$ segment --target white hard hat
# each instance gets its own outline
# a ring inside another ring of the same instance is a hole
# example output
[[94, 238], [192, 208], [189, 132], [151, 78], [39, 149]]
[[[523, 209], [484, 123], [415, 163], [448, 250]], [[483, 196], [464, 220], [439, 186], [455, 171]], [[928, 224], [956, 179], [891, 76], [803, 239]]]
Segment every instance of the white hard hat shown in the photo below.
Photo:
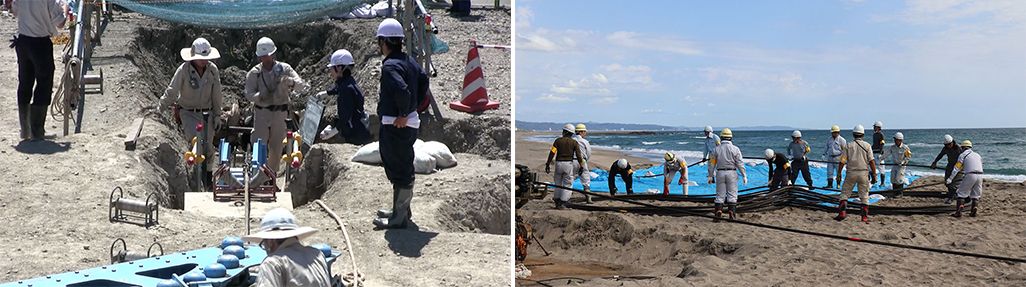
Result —
[[396, 20], [392, 18], [385, 19], [379, 24], [376, 37], [396, 37], [401, 38], [405, 37], [402, 25]]
[[704, 131], [707, 132], [712, 132], [713, 130], [714, 129], [710, 126], [705, 126]]
[[952, 143], [953, 141], [953, 137], [951, 135], [945, 134], [944, 137], [944, 142], [945, 144]]
[[903, 140], [904, 138], [902, 133], [900, 132], [896, 132], [894, 136], [894, 139], [897, 140]]
[[265, 239], [284, 239], [294, 237], [301, 239], [305, 238], [317, 232], [316, 228], [301, 226], [297, 224], [295, 216], [289, 211], [283, 208], [277, 208], [267, 212], [263, 217], [261, 221], [260, 232], [245, 236], [242, 239], [249, 242], [259, 242]]
[[569, 132], [572, 133], [576, 132], [575, 131], [575, 126], [572, 124], [566, 124], [565, 126], [564, 124], [563, 131]]
[[204, 38], [196, 38], [190, 47], [181, 49], [180, 53], [181, 57], [184, 61], [201, 60], [209, 60], [218, 59], [220, 56], [219, 52], [216, 48], [212, 47], [208, 40]]
[[881, 121], [876, 121], [873, 126], [875, 127], [879, 127], [882, 128], [882, 124], [883, 125]]
[[856, 125], [853, 129], [853, 133], [858, 134], [864, 134], [865, 132], [864, 127], [861, 125]]
[[615, 163], [617, 167], [621, 169], [625, 169], [626, 168], [628, 163], [626, 159], [620, 158], [622, 159], [618, 159]]
[[796, 130], [792, 132], [792, 137], [794, 137], [798, 138], [802, 137], [802, 135], [800, 131], [798, 130]]
[[344, 49], [339, 49], [332, 53], [330, 57], [330, 62], [326, 67], [333, 67], [343, 65], [351, 65], [355, 63], [353, 57], [349, 51]]
[[260, 57], [264, 56], [271, 55], [276, 52], [276, 47], [274, 43], [269, 37], [263, 37], [258, 40], [256, 47], [256, 56]]
[[770, 160], [774, 158], [775, 152], [771, 149], [766, 149], [765, 152], [765, 158], [768, 160]]

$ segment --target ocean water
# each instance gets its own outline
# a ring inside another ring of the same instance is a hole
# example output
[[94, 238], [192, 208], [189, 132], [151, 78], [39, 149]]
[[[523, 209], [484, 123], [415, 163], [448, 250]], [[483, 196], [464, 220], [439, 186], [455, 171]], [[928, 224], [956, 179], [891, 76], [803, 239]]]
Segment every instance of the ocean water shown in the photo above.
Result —
[[[909, 164], [930, 165], [943, 146], [943, 136], [950, 133], [958, 143], [967, 138], [974, 143], [974, 150], [981, 154], [984, 162], [985, 178], [1018, 182], [1026, 181], [1026, 128], [1003, 128], [1001, 129], [921, 129], [903, 130], [883, 129], [888, 145], [893, 145], [893, 134], [900, 131], [904, 134], [905, 142], [911, 149], [913, 157]], [[589, 134], [588, 138], [594, 148], [621, 150], [635, 156], [661, 161], [663, 153], [670, 151], [684, 157], [690, 163], [700, 160], [704, 146], [704, 133], [700, 131], [681, 132], [609, 133], [594, 132]], [[735, 131], [733, 143], [738, 146], [746, 157], [762, 157], [764, 149], [769, 148], [779, 151], [784, 151], [790, 141], [791, 131]], [[802, 130], [803, 137], [811, 146], [810, 159], [823, 160], [822, 154], [830, 134], [828, 130]], [[907, 167], [909, 173], [917, 175], [943, 175], [943, 169], [932, 170], [927, 168]], [[552, 142], [554, 135], [538, 135], [527, 139], [533, 141]], [[850, 129], [842, 129], [842, 135], [848, 142], [852, 140]], [[811, 168], [826, 168], [824, 163], [812, 163]], [[941, 169], [946, 163], [946, 157], [937, 162]], [[868, 142], [873, 137], [871, 128], [865, 138]], [[607, 167], [613, 163], [593, 163], [593, 165]], [[766, 163], [764, 160], [747, 160], [754, 164]]]

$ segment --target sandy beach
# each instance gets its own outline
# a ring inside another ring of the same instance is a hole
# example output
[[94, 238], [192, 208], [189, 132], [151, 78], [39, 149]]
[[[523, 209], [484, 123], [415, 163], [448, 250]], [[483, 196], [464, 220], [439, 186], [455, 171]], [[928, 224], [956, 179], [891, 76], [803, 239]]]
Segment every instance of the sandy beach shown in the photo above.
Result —
[[[537, 245], [530, 245], [526, 266], [534, 272], [530, 278], [515, 280], [518, 286], [580, 285], [585, 286], [961, 286], [1021, 286], [1026, 284], [1026, 265], [970, 257], [949, 255], [797, 234], [728, 223], [715, 223], [707, 218], [639, 215], [621, 212], [590, 212], [571, 209], [554, 211], [550, 198], [531, 202], [515, 212], [532, 225], [540, 242], [552, 254], [547, 257]], [[738, 215], [741, 220], [833, 234], [921, 246], [1019, 258], [1026, 258], [1026, 224], [1020, 220], [1026, 209], [1026, 183], [1015, 183], [986, 181], [978, 218], [953, 218], [947, 214], [902, 216], [871, 215], [870, 224], [860, 223], [856, 215], [843, 222], [832, 221], [833, 213], [792, 208]], [[524, 140], [536, 134], [517, 132], [514, 163], [526, 165], [539, 172], [543, 169], [548, 144]], [[630, 157], [614, 150], [596, 150], [593, 155], [593, 166], [606, 169], [616, 158], [625, 157], [634, 162], [652, 164], [644, 159]], [[905, 197], [885, 200], [883, 206], [913, 206], [942, 205], [941, 198]], [[940, 182], [940, 177], [926, 177], [912, 184], [919, 185]], [[627, 206], [620, 202], [600, 201], [596, 205]], [[544, 180], [551, 180], [551, 175], [538, 175]], [[940, 186], [925, 189], [940, 191]]]

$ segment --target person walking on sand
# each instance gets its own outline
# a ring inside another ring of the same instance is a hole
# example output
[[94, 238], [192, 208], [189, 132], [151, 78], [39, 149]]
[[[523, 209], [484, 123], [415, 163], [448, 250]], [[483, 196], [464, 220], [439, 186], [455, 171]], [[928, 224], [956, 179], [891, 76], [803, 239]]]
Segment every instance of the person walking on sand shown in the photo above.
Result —
[[846, 170], [845, 178], [843, 181], [841, 192], [839, 199], [838, 214], [834, 219], [838, 221], [843, 221], [846, 217], [847, 201], [853, 189], [857, 184], [859, 198], [862, 204], [862, 221], [868, 223], [868, 207], [869, 189], [871, 184], [875, 184], [877, 179], [875, 176], [877, 167], [873, 159], [872, 148], [869, 143], [863, 141], [864, 133], [864, 126], [858, 125], [853, 128], [853, 141], [850, 142], [843, 148], [840, 161], [837, 168], [836, 177], [837, 182], [841, 184], [841, 171]]
[[[710, 126], [705, 126], [704, 130], [705, 140], [705, 146], [703, 152], [703, 160], [708, 160], [709, 156], [720, 143], [720, 137], [713, 132], [713, 128]], [[713, 176], [715, 182], [715, 174], [710, 174], [710, 176]]]
[[664, 153], [664, 160], [663, 167], [664, 177], [663, 194], [664, 196], [669, 195], [669, 187], [672, 182], [674, 175], [679, 172], [680, 176], [677, 183], [682, 186], [682, 194], [687, 197], [688, 193], [688, 170], [686, 161], [682, 158], [670, 152]]
[[798, 129], [792, 132], [792, 141], [789, 143], [788, 150], [791, 160], [791, 170], [790, 181], [796, 183], [799, 174], [803, 174], [803, 179], [810, 190], [813, 188], [813, 183], [808, 164], [807, 155], [811, 150], [809, 144], [805, 141], [801, 139], [802, 135]]
[[[219, 69], [211, 60], [219, 59], [220, 55], [218, 49], [211, 47], [210, 43], [204, 38], [197, 38], [193, 42], [191, 47], [181, 49], [180, 55], [184, 63], [180, 64], [160, 99], [159, 111], [166, 111], [171, 108], [176, 121], [182, 126], [186, 140], [200, 139], [204, 143], [200, 146], [201, 152], [207, 159], [203, 166], [204, 170], [203, 177], [205, 184], [210, 185], [212, 178], [212, 173], [216, 167], [216, 161], [213, 156], [214, 146], [214, 137], [221, 121], [223, 101], [222, 87]], [[203, 128], [198, 129], [201, 123]]]
[[626, 194], [633, 194], [632, 184], [633, 182], [633, 175], [634, 171], [629, 162], [625, 159], [621, 158], [614, 162], [609, 168], [608, 181], [609, 190], [611, 196], [615, 196], [618, 190], [615, 184], [615, 177], [618, 176], [624, 181], [626, 188]]
[[[951, 135], [945, 134], [944, 137], [944, 146], [931, 164], [931, 168], [936, 169], [938, 161], [945, 156], [947, 157], [947, 164], [944, 170], [944, 177], [947, 178], [952, 177], [954, 168], [961, 151]], [[946, 184], [947, 192], [945, 200], [945, 204], [950, 204], [955, 199], [956, 195], [957, 185], [951, 184]], [[958, 173], [955, 173], [954, 181], [959, 182], [963, 175]]]
[[732, 131], [728, 128], [724, 128], [720, 134], [722, 140], [712, 153], [710, 154], [708, 168], [708, 183], [712, 184], [714, 180], [713, 174], [715, 170], [716, 197], [714, 201], [716, 221], [722, 216], [722, 208], [725, 202], [727, 204], [729, 219], [736, 219], [736, 212], [738, 192], [738, 171], [742, 177], [742, 184], [746, 185], [748, 181], [743, 161], [743, 156], [740, 149], [736, 146], [732, 144]]
[[282, 141], [286, 136], [286, 120], [292, 91], [304, 91], [310, 87], [288, 63], [276, 61], [274, 55], [277, 50], [274, 42], [270, 38], [262, 37], [257, 41], [255, 54], [260, 62], [251, 68], [247, 73], [243, 93], [244, 97], [253, 103], [253, 129], [250, 142], [255, 144], [259, 139], [268, 145], [267, 165], [276, 175], [279, 171], [283, 145]]
[[897, 165], [891, 169], [891, 183], [892, 189], [897, 191], [895, 196], [899, 196], [903, 195], [903, 188], [907, 183], [904, 175], [906, 166], [912, 157], [912, 153], [909, 146], [903, 144], [903, 135], [900, 131], [894, 134], [894, 144], [887, 147], [884, 151], [884, 158], [889, 161]]
[[[575, 126], [575, 134], [572, 138], [578, 142], [579, 148], [583, 157], [583, 164], [580, 166], [575, 166], [575, 170], [579, 170], [582, 172], [577, 175], [580, 180], [584, 191], [590, 192], [590, 184], [591, 180], [589, 162], [591, 155], [591, 150], [589, 141], [585, 138], [587, 134], [587, 127], [582, 123], [580, 123]], [[591, 196], [586, 194], [585, 197], [586, 203], [591, 204], [592, 202]]]
[[53, 56], [53, 44], [50, 38], [59, 34], [58, 29], [64, 28], [68, 13], [67, 6], [53, 0], [21, 0], [17, 1], [6, 1], [5, 6], [17, 19], [17, 36], [11, 41], [17, 55], [18, 73], [17, 101], [20, 127], [20, 139], [25, 140], [39, 141], [46, 139], [45, 124], [48, 107], [52, 103], [53, 81], [55, 66]]
[[[824, 158], [828, 161], [827, 168], [827, 184], [825, 188], [834, 188], [834, 178], [840, 158], [843, 147], [847, 145], [847, 141], [840, 134], [840, 129], [838, 125], [833, 125], [830, 130], [831, 132], [831, 138], [828, 139], [823, 154]], [[839, 181], [837, 185], [841, 185]]]
[[[325, 128], [325, 133], [322, 139], [328, 139], [341, 132], [344, 142], [360, 145], [370, 142], [371, 135], [365, 123], [367, 116], [364, 108], [365, 98], [355, 79], [352, 75], [354, 60], [352, 55], [348, 50], [340, 49], [332, 53], [328, 66], [331, 78], [334, 82], [334, 87], [324, 93], [328, 95], [336, 96], [338, 118], [335, 123], [334, 129]], [[335, 132], [328, 132], [334, 130]]]
[[[969, 217], [977, 217], [977, 209], [979, 200], [982, 194], [983, 184], [983, 167], [981, 155], [972, 150], [973, 146], [972, 142], [968, 140], [964, 140], [960, 145], [962, 152], [959, 156], [952, 172], [954, 174], [961, 172], [965, 173], [962, 179], [958, 184], [957, 195], [957, 207], [956, 211], [952, 216], [957, 218], [962, 216], [962, 212], [966, 199], [971, 202]], [[946, 177], [945, 183], [949, 184], [954, 184], [955, 176]]]
[[413, 57], [402, 51], [405, 34], [402, 26], [396, 19], [388, 18], [380, 23], [377, 30], [377, 43], [380, 53], [385, 56], [381, 66], [379, 97], [377, 112], [381, 118], [379, 133], [380, 151], [386, 175], [393, 186], [393, 206], [391, 210], [379, 210], [378, 217], [373, 222], [379, 228], [405, 228], [412, 220], [412, 211], [410, 205], [412, 200], [415, 177], [414, 172], [414, 147], [420, 125], [419, 115], [416, 111], [418, 100], [428, 94], [429, 84], [427, 75]]
[[[553, 196], [553, 200], [557, 209], [564, 209], [570, 198], [571, 191], [567, 189], [572, 185], [574, 174], [581, 174], [580, 167], [585, 166], [578, 142], [572, 138], [575, 131], [575, 126], [571, 124], [566, 124], [562, 130], [562, 136], [556, 139], [550, 149], [545, 166], [545, 172], [550, 174], [551, 170], [550, 168], [555, 158], [555, 165], [554, 183], [559, 186], [565, 188], [557, 188]], [[576, 159], [577, 165], [573, 164]]]
[[[877, 170], [879, 174], [879, 181], [881, 186], [885, 185], [884, 184], [885, 178], [885, 172], [884, 168], [885, 158], [883, 155], [883, 150], [885, 146], [885, 137], [882, 131], [882, 125], [883, 125], [881, 121], [876, 121], [873, 126], [874, 131], [872, 145], [873, 156]], [[877, 176], [874, 172], [873, 176]]]
[[786, 185], [790, 185], [789, 173], [790, 165], [787, 161], [786, 157], [783, 153], [775, 152], [771, 149], [766, 149], [764, 153], [767, 161], [768, 169], [768, 186], [770, 190], [776, 190]]

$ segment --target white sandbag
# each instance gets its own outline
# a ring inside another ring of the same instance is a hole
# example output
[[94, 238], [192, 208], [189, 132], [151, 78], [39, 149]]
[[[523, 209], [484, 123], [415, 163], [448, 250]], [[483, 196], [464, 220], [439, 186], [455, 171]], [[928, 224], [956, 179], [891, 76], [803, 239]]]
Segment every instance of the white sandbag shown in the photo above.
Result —
[[420, 149], [424, 144], [425, 143], [424, 141], [420, 139], [416, 139], [415, 144], [414, 142], [413, 148], [416, 150]]
[[443, 143], [435, 141], [430, 141], [424, 143], [420, 148], [436, 159], [438, 169], [439, 168], [449, 168], [453, 167], [457, 165], [457, 161], [456, 159], [448, 147]]
[[[380, 17], [389, 17], [390, 7], [388, 4], [388, 1], [379, 1], [378, 3], [374, 4], [371, 8], [371, 9], [375, 16]], [[391, 11], [395, 11], [395, 9], [391, 9]], [[398, 2], [395, 3], [398, 4]]]
[[379, 142], [372, 142], [361, 147], [350, 159], [352, 162], [356, 162], [372, 164], [381, 164], [382, 161], [379, 149]]
[[437, 167], [437, 163], [435, 158], [429, 154], [421, 150], [415, 150], [414, 165], [415, 173], [422, 174], [429, 174], [435, 172]]

